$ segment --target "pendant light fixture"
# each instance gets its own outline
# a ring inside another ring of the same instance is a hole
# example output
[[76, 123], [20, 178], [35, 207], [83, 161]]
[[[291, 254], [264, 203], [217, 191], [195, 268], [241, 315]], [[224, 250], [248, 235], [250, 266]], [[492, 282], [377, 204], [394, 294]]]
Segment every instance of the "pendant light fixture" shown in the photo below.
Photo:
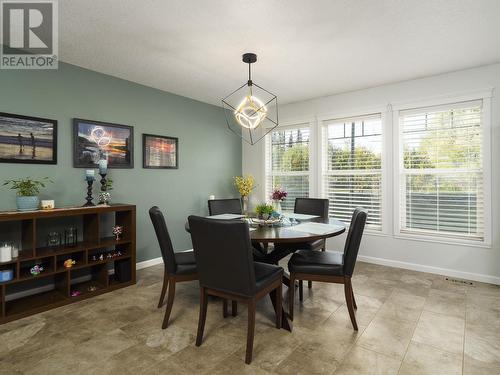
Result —
[[251, 72], [251, 65], [257, 61], [257, 55], [253, 53], [245, 53], [242, 57], [242, 61], [248, 64], [248, 81], [221, 100], [227, 124], [230, 130], [252, 145], [256, 143], [277, 126], [278, 126], [278, 115], [277, 96], [253, 82]]

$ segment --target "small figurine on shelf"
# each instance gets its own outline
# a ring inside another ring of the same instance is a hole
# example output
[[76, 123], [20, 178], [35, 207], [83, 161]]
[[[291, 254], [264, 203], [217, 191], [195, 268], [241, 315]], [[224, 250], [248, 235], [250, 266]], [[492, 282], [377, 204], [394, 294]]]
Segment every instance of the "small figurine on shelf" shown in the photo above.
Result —
[[115, 236], [116, 241], [119, 241], [120, 239], [121, 234], [123, 233], [123, 227], [121, 226], [115, 226], [112, 228], [112, 232]]
[[97, 259], [96, 255], [93, 255], [91, 259], [93, 261], [97, 261]]
[[71, 259], [72, 258], [68, 259], [64, 262], [64, 267], [68, 269], [74, 267], [72, 266], [76, 264], [76, 261]]
[[30, 272], [32, 276], [36, 276], [40, 274], [40, 273], [44, 271], [44, 269], [43, 265], [37, 264], [30, 269]]
[[90, 292], [93, 292], [97, 290], [98, 288], [98, 287], [94, 285], [90, 285], [92, 286], [89, 286], [87, 290]]
[[99, 257], [100, 262], [101, 261], [104, 260], [104, 256], [102, 253]]
[[72, 291], [71, 292], [71, 297], [76, 297], [81, 295], [82, 293], [80, 291], [76, 290]]

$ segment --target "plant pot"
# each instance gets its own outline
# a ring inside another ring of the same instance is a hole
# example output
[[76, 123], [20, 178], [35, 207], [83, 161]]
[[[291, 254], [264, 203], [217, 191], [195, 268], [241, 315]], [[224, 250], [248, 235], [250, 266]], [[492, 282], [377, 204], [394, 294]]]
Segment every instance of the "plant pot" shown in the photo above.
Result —
[[281, 201], [279, 200], [273, 200], [272, 205], [275, 212], [280, 214], [282, 211], [281, 205]]
[[20, 211], [34, 211], [39, 209], [39, 200], [38, 196], [17, 196], [16, 198], [17, 210]]

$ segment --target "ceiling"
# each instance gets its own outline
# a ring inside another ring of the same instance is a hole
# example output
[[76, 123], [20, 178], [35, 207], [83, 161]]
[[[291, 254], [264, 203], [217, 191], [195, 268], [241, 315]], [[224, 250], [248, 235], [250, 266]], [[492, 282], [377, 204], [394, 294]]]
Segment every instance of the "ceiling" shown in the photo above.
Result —
[[247, 66], [240, 61], [243, 52], [256, 52], [259, 60], [253, 67], [253, 81], [278, 95], [280, 103], [287, 103], [493, 63], [500, 62], [500, 0], [492, 0], [211, 0], [59, 0], [60, 40], [59, 50], [62, 61], [209, 103], [220, 105], [220, 99], [247, 80]]

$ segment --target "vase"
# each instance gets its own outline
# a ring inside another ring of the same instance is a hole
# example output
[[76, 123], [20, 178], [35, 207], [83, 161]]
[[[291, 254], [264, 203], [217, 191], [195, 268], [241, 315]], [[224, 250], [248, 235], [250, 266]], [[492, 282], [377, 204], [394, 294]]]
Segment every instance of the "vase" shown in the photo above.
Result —
[[248, 207], [249, 197], [247, 196], [243, 196], [241, 197], [242, 209], [242, 213], [246, 215], [248, 212]]
[[273, 200], [272, 205], [275, 212], [280, 213], [281, 213], [282, 210], [281, 205], [281, 201], [279, 200]]
[[17, 196], [16, 198], [17, 210], [20, 211], [33, 211], [38, 210], [39, 206], [39, 200], [38, 196]]

